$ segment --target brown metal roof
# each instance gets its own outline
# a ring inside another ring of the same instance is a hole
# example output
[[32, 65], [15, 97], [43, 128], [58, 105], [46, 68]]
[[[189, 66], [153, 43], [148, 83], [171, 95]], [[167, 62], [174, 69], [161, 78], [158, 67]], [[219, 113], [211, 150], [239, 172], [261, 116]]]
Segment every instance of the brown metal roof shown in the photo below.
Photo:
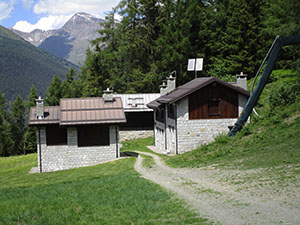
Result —
[[202, 78], [197, 78], [181, 86], [180, 86], [169, 93], [160, 97], [154, 101], [150, 102], [147, 106], [151, 108], [157, 108], [159, 103], [165, 103], [172, 104], [196, 91], [214, 82], [216, 82], [228, 87], [236, 91], [241, 94], [248, 96], [250, 95], [249, 91], [237, 86], [223, 81], [217, 78], [211, 77], [200, 77]]
[[45, 106], [44, 109], [44, 118], [42, 119], [37, 119], [36, 111], [36, 107], [32, 107], [30, 111], [29, 125], [33, 125], [50, 124], [58, 124], [60, 121], [60, 107], [58, 106]]
[[60, 102], [61, 117], [60, 118], [60, 125], [69, 125], [90, 124], [116, 123], [125, 123], [126, 121], [125, 115], [122, 104], [121, 98], [114, 98], [114, 102], [104, 102], [103, 98], [89, 98], [67, 99], [61, 99]]
[[37, 125], [57, 123], [61, 125], [72, 125], [95, 124], [99, 124], [126, 123], [125, 115], [122, 104], [121, 98], [114, 98], [114, 102], [104, 102], [103, 98], [97, 98], [60, 99], [60, 106], [55, 106], [45, 107], [44, 109], [46, 117], [43, 119], [37, 119], [36, 114], [35, 107], [31, 108], [29, 125]]

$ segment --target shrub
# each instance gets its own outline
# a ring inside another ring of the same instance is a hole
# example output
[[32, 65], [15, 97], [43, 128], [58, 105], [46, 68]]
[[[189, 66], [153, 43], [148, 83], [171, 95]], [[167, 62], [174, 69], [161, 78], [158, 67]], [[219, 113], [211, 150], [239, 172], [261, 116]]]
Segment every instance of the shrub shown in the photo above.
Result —
[[293, 103], [296, 102], [297, 99], [300, 93], [300, 85], [298, 81], [296, 84], [289, 85], [287, 84], [283, 84], [271, 91], [269, 98], [270, 108], [271, 113], [276, 107], [281, 106], [285, 106]]

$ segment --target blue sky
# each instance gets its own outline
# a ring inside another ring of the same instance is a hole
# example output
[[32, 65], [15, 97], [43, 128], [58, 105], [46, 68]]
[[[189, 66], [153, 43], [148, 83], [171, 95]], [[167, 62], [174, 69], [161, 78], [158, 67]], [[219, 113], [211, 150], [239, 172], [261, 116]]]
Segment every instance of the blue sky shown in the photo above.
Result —
[[118, 4], [120, 0], [0, 0], [0, 25], [9, 28], [13, 27], [14, 28], [22, 31], [29, 32], [35, 29], [40, 29], [44, 30], [55, 29], [59, 28], [69, 19], [77, 12], [84, 12], [89, 13], [95, 16], [103, 18], [105, 17], [105, 13], [109, 11]]

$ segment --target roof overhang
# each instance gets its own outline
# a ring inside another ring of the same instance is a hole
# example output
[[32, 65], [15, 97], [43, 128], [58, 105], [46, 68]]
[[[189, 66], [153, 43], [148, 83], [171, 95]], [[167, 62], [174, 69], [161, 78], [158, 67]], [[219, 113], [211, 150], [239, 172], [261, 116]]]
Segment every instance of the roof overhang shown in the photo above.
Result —
[[221, 80], [217, 78], [211, 77], [204, 77], [200, 78], [197, 78], [183, 85], [178, 87], [169, 93], [160, 97], [146, 105], [149, 107], [154, 109], [159, 107], [161, 103], [162, 104], [173, 104], [196, 91], [214, 82], [218, 83], [236, 91], [238, 93], [248, 97], [250, 96], [250, 92], [236, 85]]

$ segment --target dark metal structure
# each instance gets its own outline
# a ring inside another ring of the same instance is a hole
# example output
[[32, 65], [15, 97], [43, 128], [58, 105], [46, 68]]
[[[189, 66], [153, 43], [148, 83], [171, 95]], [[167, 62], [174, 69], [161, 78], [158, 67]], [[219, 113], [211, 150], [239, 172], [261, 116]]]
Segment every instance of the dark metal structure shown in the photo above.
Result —
[[[280, 51], [283, 46], [290, 45], [300, 44], [300, 35], [296, 35], [294, 36], [289, 36], [281, 37], [277, 36], [269, 51], [267, 55], [268, 59], [267, 65], [266, 66], [257, 84], [255, 89], [248, 100], [241, 115], [236, 123], [229, 133], [228, 135], [229, 137], [234, 136], [237, 132], [241, 130], [243, 126], [249, 117], [261, 94], [263, 90], [274, 67], [277, 58]], [[259, 71], [262, 68], [260, 67]]]

